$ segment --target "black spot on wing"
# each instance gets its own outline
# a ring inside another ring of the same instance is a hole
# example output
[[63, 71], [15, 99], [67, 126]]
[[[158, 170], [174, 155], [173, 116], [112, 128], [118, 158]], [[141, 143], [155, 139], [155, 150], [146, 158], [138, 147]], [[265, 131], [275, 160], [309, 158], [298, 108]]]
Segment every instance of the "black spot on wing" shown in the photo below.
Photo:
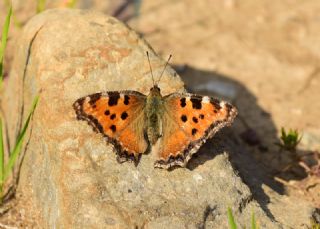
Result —
[[211, 97], [210, 102], [214, 107], [214, 111], [216, 114], [215, 110], [220, 110], [221, 109], [220, 102], [218, 99], [214, 99], [212, 98]]
[[128, 116], [127, 112], [124, 111], [121, 115], [121, 119], [124, 120], [128, 117]]
[[193, 128], [192, 131], [192, 135], [195, 135], [196, 134], [198, 130], [195, 128]]
[[110, 111], [108, 110], [107, 110], [103, 113], [107, 116], [110, 115]]
[[195, 109], [201, 109], [202, 107], [202, 99], [198, 97], [192, 96], [190, 100], [192, 103], [192, 107]]
[[187, 116], [186, 115], [182, 115], [181, 118], [182, 121], [185, 122], [187, 121]]
[[124, 98], [124, 103], [125, 105], [129, 105], [129, 100], [131, 98], [127, 95], [125, 95]]
[[192, 119], [194, 123], [198, 123], [198, 119], [195, 117], [192, 118]]
[[115, 125], [111, 125], [110, 128], [112, 131], [113, 132], [117, 131], [116, 130], [116, 126]]
[[101, 97], [101, 93], [97, 93], [95, 94], [89, 95], [90, 100], [89, 103], [91, 106], [94, 106], [97, 100], [99, 100]]
[[109, 106], [113, 106], [118, 104], [118, 101], [120, 97], [120, 94], [117, 92], [110, 92], [108, 93], [109, 99], [108, 104]]
[[111, 120], [114, 120], [116, 118], [116, 114], [112, 114], [110, 117]]
[[181, 97], [180, 102], [181, 107], [185, 107], [186, 105], [186, 98], [182, 98]]
[[200, 119], [204, 119], [204, 115], [202, 114], [200, 114], [199, 117]]

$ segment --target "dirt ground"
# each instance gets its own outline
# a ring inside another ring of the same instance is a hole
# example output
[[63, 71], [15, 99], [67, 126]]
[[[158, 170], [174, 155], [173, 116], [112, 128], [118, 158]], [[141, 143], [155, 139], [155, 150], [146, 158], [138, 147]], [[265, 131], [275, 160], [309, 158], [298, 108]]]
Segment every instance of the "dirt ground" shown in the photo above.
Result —
[[[112, 14], [125, 21], [148, 41], [157, 53], [166, 59], [169, 54], [174, 54], [171, 63], [185, 82], [187, 89], [194, 93], [214, 95], [227, 99], [236, 105], [239, 111], [239, 117], [233, 128], [243, 147], [258, 161], [263, 164], [263, 168], [270, 177], [284, 186], [286, 195], [293, 195], [309, 201], [315, 206], [320, 208], [320, 167], [319, 163], [320, 151], [320, 64], [320, 37], [319, 22], [320, 1], [316, 0], [303, 1], [295, 0], [270, 1], [266, 0], [246, 0], [242, 1], [230, 0], [173, 0], [141, 1], [140, 9], [135, 11], [133, 5], [124, 1], [106, 1], [102, 5], [101, 1], [83, 1], [76, 3], [76, 8], [94, 9]], [[19, 36], [20, 27], [32, 16], [36, 14], [36, 3], [24, 4], [14, 0], [14, 16], [9, 38], [5, 68], [6, 76], [9, 73], [15, 38]], [[299, 158], [293, 157], [291, 152], [279, 149], [279, 139], [281, 127], [296, 129], [303, 135], [296, 154]], [[66, 1], [48, 1], [46, 8], [63, 7]], [[0, 21], [2, 26], [7, 6], [0, 2]], [[30, 227], [34, 224], [25, 224]]]

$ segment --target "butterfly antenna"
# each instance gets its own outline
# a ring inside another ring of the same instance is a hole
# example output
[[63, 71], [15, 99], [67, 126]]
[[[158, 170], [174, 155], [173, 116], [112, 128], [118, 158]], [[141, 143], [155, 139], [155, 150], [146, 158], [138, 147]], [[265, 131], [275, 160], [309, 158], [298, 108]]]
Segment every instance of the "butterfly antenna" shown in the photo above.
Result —
[[148, 51], [146, 51], [147, 56], [149, 64], [151, 74], [153, 83], [153, 86], [155, 86], [155, 82], [154, 79], [151, 65]]
[[159, 83], [164, 72], [172, 56], [171, 54], [170, 54], [164, 68], [163, 69], [163, 70], [160, 76], [158, 82], [157, 80], [157, 85]]

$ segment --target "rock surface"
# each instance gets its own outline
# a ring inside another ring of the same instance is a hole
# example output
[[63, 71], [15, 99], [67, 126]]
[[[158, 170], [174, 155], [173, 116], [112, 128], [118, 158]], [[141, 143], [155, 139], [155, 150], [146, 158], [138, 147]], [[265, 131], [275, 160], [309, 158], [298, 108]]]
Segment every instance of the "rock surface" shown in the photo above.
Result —
[[[161, 72], [165, 62], [155, 55], [148, 44], [126, 26], [115, 19], [94, 12], [69, 10], [50, 10], [33, 18], [25, 27], [18, 45], [4, 101], [11, 101], [4, 104], [5, 110], [15, 111], [7, 115], [11, 139], [16, 135], [20, 122], [20, 115], [25, 117], [34, 96], [40, 93], [41, 99], [34, 116], [26, 148], [19, 185], [20, 191], [31, 198], [34, 208], [38, 208], [42, 214], [43, 226], [51, 228], [227, 228], [226, 210], [228, 206], [232, 207], [240, 227], [249, 225], [251, 213], [254, 212], [261, 228], [283, 228], [266, 213], [254, 199], [250, 190], [232, 168], [226, 152], [216, 145], [223, 145], [222, 139], [211, 141], [203, 147], [195, 158], [191, 160], [188, 169], [177, 169], [170, 171], [154, 169], [152, 155], [143, 155], [138, 167], [128, 163], [118, 164], [112, 146], [106, 144], [101, 136], [93, 132], [87, 124], [76, 120], [72, 105], [75, 100], [85, 95], [101, 91], [129, 89], [147, 93], [152, 84], [145, 51], [149, 50], [153, 54], [151, 60], [155, 77]], [[183, 83], [171, 68], [168, 67], [160, 84], [163, 94], [183, 90]]]

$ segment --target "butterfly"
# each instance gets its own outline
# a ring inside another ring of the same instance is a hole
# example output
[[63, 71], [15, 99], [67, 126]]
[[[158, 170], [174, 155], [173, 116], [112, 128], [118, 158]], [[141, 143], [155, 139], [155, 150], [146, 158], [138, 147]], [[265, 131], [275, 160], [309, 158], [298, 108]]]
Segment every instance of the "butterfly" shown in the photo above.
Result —
[[[124, 91], [110, 91], [92, 94], [78, 99], [74, 102], [73, 106], [78, 120], [85, 120], [92, 126], [95, 131], [102, 134], [107, 142], [113, 144], [116, 152], [118, 161], [122, 162], [130, 160], [137, 164], [142, 154], [152, 151], [156, 156], [155, 167], [168, 169], [175, 166], [185, 167], [192, 156], [202, 145], [218, 131], [225, 126], [230, 125], [233, 121], [237, 114], [237, 110], [234, 106], [227, 102], [210, 97], [186, 93], [174, 93], [163, 96], [158, 84], [165, 69], [171, 57], [171, 54], [156, 84], [155, 82], [148, 95], [145, 95], [137, 91], [126, 90]], [[153, 75], [148, 52], [147, 53], [151, 74], [153, 80]]]

